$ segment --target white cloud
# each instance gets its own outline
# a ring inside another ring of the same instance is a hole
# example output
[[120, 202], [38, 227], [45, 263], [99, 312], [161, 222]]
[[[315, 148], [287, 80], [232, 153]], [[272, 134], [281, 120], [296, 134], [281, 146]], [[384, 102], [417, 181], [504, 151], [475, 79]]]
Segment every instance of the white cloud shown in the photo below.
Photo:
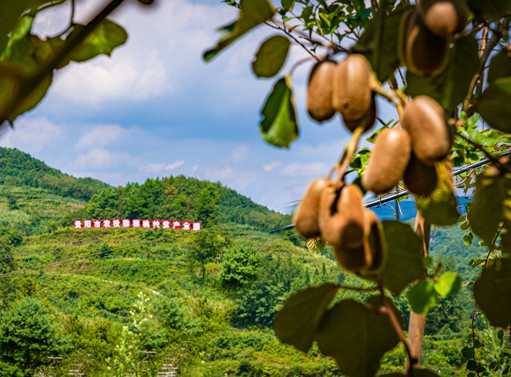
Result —
[[292, 163], [287, 165], [282, 168], [281, 174], [285, 176], [292, 177], [298, 177], [319, 176], [324, 175], [328, 172], [327, 169], [328, 169], [326, 164], [322, 162], [312, 162], [310, 163]]
[[76, 160], [76, 164], [80, 167], [92, 169], [98, 168], [102, 169], [111, 167], [117, 160], [116, 156], [108, 150], [100, 148], [97, 148], [90, 150], [79, 156]]
[[246, 159], [249, 155], [250, 150], [248, 146], [246, 145], [238, 145], [233, 149], [231, 153], [230, 158], [233, 162], [241, 162]]
[[283, 165], [282, 164], [280, 161], [274, 161], [267, 164], [263, 165], [263, 170], [266, 172], [271, 172], [276, 169]]
[[63, 131], [62, 127], [52, 122], [45, 117], [37, 117], [35, 118], [22, 118], [17, 121], [14, 129], [8, 129], [5, 126], [5, 133], [0, 136], [0, 145], [7, 147], [15, 147], [31, 153], [36, 153], [46, 148], [62, 135]]
[[166, 164], [162, 163], [154, 163], [146, 165], [142, 170], [150, 174], [163, 174], [170, 173], [174, 171], [179, 169], [185, 165], [185, 161], [181, 160], [177, 161], [175, 161], [171, 163]]
[[89, 148], [91, 147], [96, 148], [100, 146], [106, 146], [111, 144], [119, 140], [126, 132], [126, 130], [119, 126], [115, 125], [104, 125], [95, 127], [88, 131], [80, 137], [78, 141], [76, 146], [79, 148]]

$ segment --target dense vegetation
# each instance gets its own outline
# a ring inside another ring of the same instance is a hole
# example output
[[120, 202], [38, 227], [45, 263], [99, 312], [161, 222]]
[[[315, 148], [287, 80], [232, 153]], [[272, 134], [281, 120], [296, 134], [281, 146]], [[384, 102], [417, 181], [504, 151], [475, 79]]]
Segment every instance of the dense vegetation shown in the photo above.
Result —
[[181, 176], [159, 179], [150, 179], [141, 184], [129, 184], [124, 187], [106, 189], [99, 192], [88, 202], [84, 215], [94, 218], [160, 218], [186, 220], [200, 220], [206, 225], [218, 223], [232, 223], [249, 225], [261, 230], [271, 230], [279, 226], [286, 225], [290, 222], [290, 218], [257, 204], [233, 190], [219, 184]]
[[36, 188], [41, 188], [58, 195], [78, 199], [88, 200], [95, 193], [99, 190], [109, 186], [104, 183], [90, 178], [76, 178], [63, 173], [56, 169], [49, 167], [43, 162], [32, 157], [28, 154], [13, 148], [0, 148], [0, 184], [11, 186], [26, 186]]

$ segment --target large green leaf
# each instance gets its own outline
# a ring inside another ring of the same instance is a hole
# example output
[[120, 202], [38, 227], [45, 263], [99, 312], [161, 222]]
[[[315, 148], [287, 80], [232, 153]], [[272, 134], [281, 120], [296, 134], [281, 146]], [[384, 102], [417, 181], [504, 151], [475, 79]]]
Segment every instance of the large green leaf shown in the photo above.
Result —
[[422, 244], [420, 239], [409, 225], [395, 221], [384, 221], [383, 224], [387, 246], [387, 253], [382, 271], [378, 274], [378, 279], [382, 281], [385, 287], [394, 293], [398, 294], [409, 284], [424, 277], [425, 271], [424, 259], [422, 253]]
[[0, 54], [8, 43], [9, 37], [9, 33], [13, 31], [17, 25], [22, 15], [27, 14], [33, 14], [39, 7], [52, 4], [56, 5], [63, 2], [65, 0], [0, 0]]
[[488, 73], [488, 81], [491, 83], [495, 81], [500, 78], [511, 77], [511, 58], [508, 53], [506, 49], [502, 49], [499, 53], [492, 58], [490, 66]]
[[475, 15], [487, 19], [491, 19], [495, 20], [505, 15], [511, 15], [511, 2], [508, 0], [468, 0], [467, 2], [470, 8]]
[[252, 69], [256, 76], [261, 77], [273, 77], [280, 71], [286, 60], [290, 45], [289, 39], [283, 36], [277, 35], [269, 38], [261, 45], [252, 63]]
[[435, 290], [434, 285], [430, 280], [424, 280], [419, 282], [410, 288], [407, 292], [407, 297], [410, 305], [412, 309], [415, 313], [423, 314], [427, 314], [433, 308], [438, 305], [439, 301], [437, 294]]
[[488, 245], [492, 244], [498, 230], [499, 226], [503, 219], [504, 207], [504, 201], [508, 195], [508, 191], [511, 187], [511, 179], [500, 174], [496, 168], [490, 167], [485, 170], [478, 178], [475, 192], [468, 216], [469, 221], [473, 232], [483, 239]]
[[438, 277], [434, 283], [434, 288], [435, 290], [441, 298], [445, 298], [449, 296], [457, 293], [461, 287], [461, 279], [458, 273], [453, 271], [447, 271]]
[[507, 77], [497, 79], [488, 87], [476, 104], [475, 109], [480, 113], [483, 118], [491, 127], [506, 133], [511, 133], [511, 122], [508, 120], [511, 119], [511, 106], [508, 105], [511, 101], [511, 77]]
[[298, 349], [304, 352], [308, 352], [313, 342], [315, 332], [325, 312], [335, 296], [339, 288], [336, 284], [324, 284], [320, 286], [308, 288], [293, 295], [287, 300], [283, 307], [277, 314], [274, 320], [274, 329], [277, 336], [283, 343], [291, 344]]
[[433, 225], [447, 226], [456, 224], [460, 216], [457, 207], [457, 201], [453, 183], [452, 170], [448, 162], [437, 163], [436, 167], [438, 176], [438, 182], [437, 187], [429, 197], [417, 197], [416, 200], [417, 207], [422, 213], [426, 220]]
[[435, 99], [450, 113], [455, 109], [457, 105], [463, 101], [467, 94], [470, 83], [474, 75], [479, 71], [481, 63], [478, 54], [478, 46], [477, 42], [473, 36], [466, 36], [457, 40], [455, 45], [451, 52], [448, 67], [442, 74], [430, 77], [416, 75], [407, 70], [407, 82], [406, 93], [412, 96], [427, 95]]
[[289, 147], [290, 143], [297, 138], [299, 132], [296, 117], [295, 103], [293, 93], [291, 87], [291, 78], [286, 76], [277, 81], [270, 94], [267, 98], [261, 112], [262, 116], [260, 127], [263, 139], [269, 143], [279, 147]]
[[487, 268], [484, 269], [474, 286], [474, 293], [476, 302], [493, 326], [506, 327], [511, 326], [511, 259], [505, 258], [499, 259], [491, 260]]
[[[109, 56], [110, 56], [114, 49], [126, 43], [128, 35], [124, 28], [111, 20], [106, 19], [99, 25], [95, 29], [88, 37], [71, 52], [70, 59], [77, 62], [82, 62], [103, 54]], [[80, 25], [76, 25], [68, 38], [71, 38], [84, 27]]]
[[317, 332], [317, 339], [320, 350], [325, 354], [334, 358], [342, 372], [351, 377], [373, 377], [378, 370], [381, 358], [388, 351], [392, 349], [399, 343], [399, 339], [387, 317], [354, 300], [343, 300], [326, 313]]
[[271, 3], [266, 0], [241, 0], [239, 7], [240, 11], [238, 20], [223, 27], [219, 30], [226, 32], [225, 33], [214, 47], [204, 52], [203, 57], [205, 61], [209, 61], [216, 57], [218, 53], [249, 31], [255, 27], [272, 18], [275, 12], [275, 10]]
[[401, 20], [402, 16], [410, 7], [403, 7], [390, 11], [390, 7], [385, 7], [381, 6], [367, 27], [353, 50], [359, 50], [364, 52], [364, 54], [368, 59], [379, 80], [383, 82], [388, 79], [399, 65], [399, 57], [398, 46]]

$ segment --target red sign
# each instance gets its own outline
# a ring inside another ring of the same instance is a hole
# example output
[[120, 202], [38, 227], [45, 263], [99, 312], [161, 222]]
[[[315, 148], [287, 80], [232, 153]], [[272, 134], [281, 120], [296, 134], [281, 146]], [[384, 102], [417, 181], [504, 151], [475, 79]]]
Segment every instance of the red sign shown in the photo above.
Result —
[[75, 220], [73, 224], [75, 229], [84, 229], [107, 228], [131, 228], [154, 229], [180, 230], [195, 231], [201, 230], [201, 222], [152, 219], [93, 219], [91, 220]]

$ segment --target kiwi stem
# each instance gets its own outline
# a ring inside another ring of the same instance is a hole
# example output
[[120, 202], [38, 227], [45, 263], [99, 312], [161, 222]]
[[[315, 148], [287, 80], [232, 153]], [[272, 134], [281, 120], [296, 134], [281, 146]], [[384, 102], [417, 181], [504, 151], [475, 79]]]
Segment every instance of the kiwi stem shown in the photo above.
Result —
[[383, 87], [383, 86], [374, 75], [371, 84], [371, 89], [377, 94], [385, 98], [390, 102], [394, 104], [398, 113], [399, 118], [401, 118], [403, 114], [404, 110], [404, 106], [407, 102], [407, 98], [398, 90], [387, 89]]
[[355, 129], [353, 133], [350, 141], [346, 148], [346, 149], [341, 159], [336, 168], [337, 174], [337, 178], [342, 181], [352, 159], [354, 154], [358, 148], [362, 135], [365, 130], [365, 124]]

